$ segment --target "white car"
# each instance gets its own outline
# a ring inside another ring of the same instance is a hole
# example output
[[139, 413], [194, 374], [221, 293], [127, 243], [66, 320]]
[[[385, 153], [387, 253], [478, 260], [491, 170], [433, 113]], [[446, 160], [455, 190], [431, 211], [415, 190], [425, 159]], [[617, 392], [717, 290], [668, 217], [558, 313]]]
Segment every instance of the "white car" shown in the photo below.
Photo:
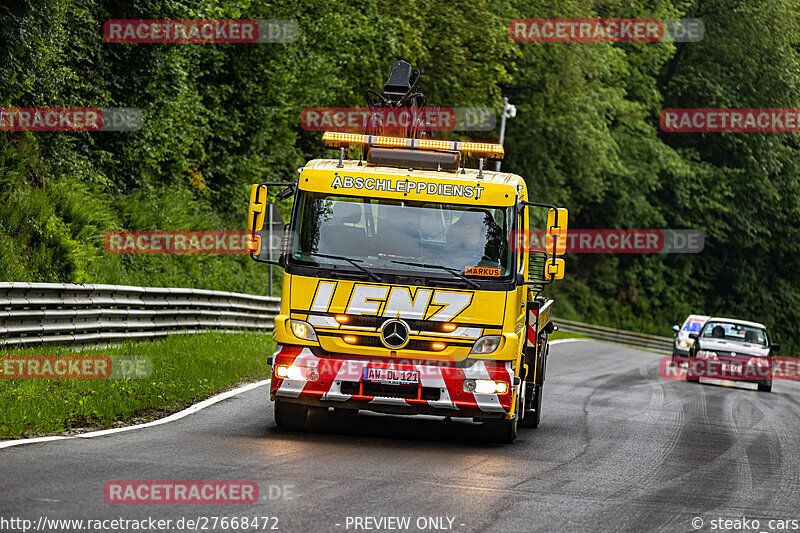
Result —
[[694, 340], [689, 337], [690, 333], [699, 333], [702, 328], [710, 317], [702, 315], [693, 315], [687, 317], [682, 326], [674, 325], [672, 328], [675, 333], [675, 337], [673, 345], [673, 357], [687, 357]]
[[[700, 377], [756, 382], [759, 391], [770, 392], [772, 388], [772, 357], [779, 349], [779, 345], [771, 341], [763, 324], [735, 319], [714, 317], [709, 318], [699, 333], [690, 333], [693, 343], [690, 349], [687, 371], [687, 381], [699, 381]], [[720, 371], [724, 377], [720, 378], [713, 377]]]

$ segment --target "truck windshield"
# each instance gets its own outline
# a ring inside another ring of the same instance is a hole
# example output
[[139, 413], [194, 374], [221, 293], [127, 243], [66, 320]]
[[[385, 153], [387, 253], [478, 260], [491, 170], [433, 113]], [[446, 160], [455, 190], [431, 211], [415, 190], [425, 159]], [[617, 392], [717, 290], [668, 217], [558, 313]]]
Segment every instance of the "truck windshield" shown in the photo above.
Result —
[[297, 200], [299, 204], [294, 226], [294, 241], [291, 260], [336, 268], [350, 269], [348, 262], [319, 255], [346, 257], [357, 262], [362, 268], [433, 274], [441, 277], [444, 267], [479, 278], [484, 277], [498, 278], [510, 275], [513, 265], [509, 244], [512, 207], [495, 208], [331, 195], [302, 191]]

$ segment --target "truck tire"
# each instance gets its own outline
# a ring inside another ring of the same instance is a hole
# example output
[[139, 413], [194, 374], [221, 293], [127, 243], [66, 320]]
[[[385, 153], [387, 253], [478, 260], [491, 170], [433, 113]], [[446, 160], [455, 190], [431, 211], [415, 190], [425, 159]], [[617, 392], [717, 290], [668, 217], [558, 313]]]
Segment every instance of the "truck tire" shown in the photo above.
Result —
[[521, 426], [525, 428], [537, 428], [541, 420], [542, 402], [542, 385], [536, 386], [535, 384], [534, 388], [533, 397], [531, 403], [531, 409], [526, 412], [520, 423]]
[[308, 415], [308, 409], [305, 405], [289, 402], [276, 398], [274, 406], [274, 417], [277, 427], [282, 429], [297, 430], [303, 430], [306, 426]]
[[503, 443], [512, 443], [517, 437], [518, 417], [513, 418], [512, 420], [502, 419], [485, 419], [483, 425], [487, 432], [488, 437], [494, 442]]
[[770, 380], [768, 381], [762, 381], [758, 382], [758, 391], [761, 392], [771, 392], [772, 390], [772, 381]]
[[516, 439], [518, 426], [522, 424], [524, 419], [525, 405], [525, 394], [524, 392], [525, 382], [523, 382], [517, 388], [518, 392], [515, 404], [516, 415], [512, 420], [504, 419], [485, 419], [483, 425], [490, 440], [501, 443], [511, 443]]
[[549, 343], [546, 343], [543, 348], [544, 352], [541, 362], [534, 377], [533, 387], [529, 403], [530, 409], [526, 411], [525, 415], [519, 424], [526, 428], [537, 428], [541, 421], [542, 407], [542, 399], [543, 395], [542, 390], [546, 366], [546, 361], [549, 354]]

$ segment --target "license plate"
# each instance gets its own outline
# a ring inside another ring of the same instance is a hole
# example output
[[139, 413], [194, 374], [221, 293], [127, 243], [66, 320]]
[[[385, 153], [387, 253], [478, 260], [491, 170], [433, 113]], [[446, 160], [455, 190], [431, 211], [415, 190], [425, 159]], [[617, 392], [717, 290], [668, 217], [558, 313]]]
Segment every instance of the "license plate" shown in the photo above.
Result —
[[415, 385], [419, 384], [419, 372], [415, 370], [400, 370], [394, 369], [372, 368], [367, 367], [363, 369], [362, 377], [364, 381], [392, 384]]
[[742, 363], [730, 363], [726, 365], [724, 363], [723, 368], [723, 370], [727, 370], [726, 369], [732, 373], [741, 373], [742, 369]]

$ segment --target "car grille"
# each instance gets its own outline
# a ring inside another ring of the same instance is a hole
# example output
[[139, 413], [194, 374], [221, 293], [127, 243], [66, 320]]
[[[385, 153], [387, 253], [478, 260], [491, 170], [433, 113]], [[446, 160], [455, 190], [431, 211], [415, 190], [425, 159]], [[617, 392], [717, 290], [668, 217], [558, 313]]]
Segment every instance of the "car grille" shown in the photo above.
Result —
[[717, 356], [717, 357], [722, 358], [735, 358], [733, 359], [756, 357], [761, 357], [756, 355], [737, 351], [735, 356], [731, 355], [735, 352], [729, 351], [713, 350]]

